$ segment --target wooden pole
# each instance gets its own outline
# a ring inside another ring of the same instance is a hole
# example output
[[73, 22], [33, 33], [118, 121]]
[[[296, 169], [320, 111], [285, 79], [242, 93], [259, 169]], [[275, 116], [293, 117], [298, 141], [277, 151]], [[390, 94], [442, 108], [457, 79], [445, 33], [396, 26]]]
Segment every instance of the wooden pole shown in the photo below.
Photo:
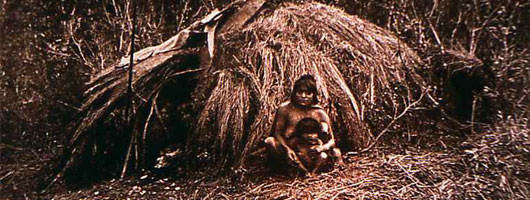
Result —
[[126, 109], [126, 116], [128, 124], [127, 130], [130, 134], [131, 137], [126, 157], [124, 161], [122, 170], [120, 178], [124, 178], [131, 155], [132, 146], [135, 141], [136, 133], [133, 129], [134, 129], [134, 122], [132, 114], [131, 110], [133, 109], [133, 90], [132, 86], [134, 61], [134, 41], [136, 29], [136, 7], [135, 0], [131, 0], [131, 5], [133, 10], [132, 13], [133, 14], [131, 24], [132, 28], [131, 32], [130, 53], [129, 69], [128, 78], [128, 86], [127, 95], [129, 100]]

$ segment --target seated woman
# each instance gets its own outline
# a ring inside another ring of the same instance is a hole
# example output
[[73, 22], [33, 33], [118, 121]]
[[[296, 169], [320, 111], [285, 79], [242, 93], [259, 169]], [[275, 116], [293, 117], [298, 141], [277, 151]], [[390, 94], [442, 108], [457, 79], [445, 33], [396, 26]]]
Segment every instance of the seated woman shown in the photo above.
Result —
[[339, 164], [343, 162], [338, 148], [335, 148], [335, 142], [332, 130], [331, 130], [329, 117], [322, 107], [319, 106], [318, 94], [315, 79], [310, 75], [303, 75], [295, 82], [290, 100], [281, 104], [277, 111], [272, 127], [272, 132], [273, 136], [265, 139], [265, 142], [267, 147], [270, 160], [269, 164], [273, 167], [283, 167], [285, 161], [290, 162], [297, 162], [299, 159], [296, 153], [288, 143], [287, 145], [287, 139], [292, 136], [299, 121], [305, 118], [310, 118], [315, 120], [321, 124], [323, 131], [328, 132], [330, 137], [326, 143], [315, 149], [319, 152], [322, 152], [333, 148], [337, 155]]

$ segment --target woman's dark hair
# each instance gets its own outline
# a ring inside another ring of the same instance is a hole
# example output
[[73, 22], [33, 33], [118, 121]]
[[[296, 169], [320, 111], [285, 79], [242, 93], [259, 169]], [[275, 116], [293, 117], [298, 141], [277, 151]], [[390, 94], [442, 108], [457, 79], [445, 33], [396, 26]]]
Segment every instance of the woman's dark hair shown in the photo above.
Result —
[[316, 83], [316, 81], [312, 75], [306, 74], [307, 75], [303, 75], [295, 82], [291, 96], [291, 102], [297, 103], [296, 100], [295, 94], [299, 91], [304, 90], [309, 91], [313, 93], [313, 104], [317, 104], [319, 103], [318, 94]]

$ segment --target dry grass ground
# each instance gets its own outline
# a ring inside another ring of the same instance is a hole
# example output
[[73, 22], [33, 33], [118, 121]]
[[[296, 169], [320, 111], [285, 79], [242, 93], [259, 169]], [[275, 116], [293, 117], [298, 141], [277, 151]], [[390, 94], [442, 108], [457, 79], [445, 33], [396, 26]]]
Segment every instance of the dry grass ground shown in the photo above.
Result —
[[[4, 189], [14, 186], [13, 182], [2, 189], [1, 198], [18, 198], [22, 199], [26, 196], [33, 198], [40, 197], [48, 199], [204, 199], [528, 199], [530, 194], [529, 163], [530, 153], [529, 130], [526, 122], [517, 122], [511, 121], [492, 130], [472, 135], [467, 138], [456, 138], [448, 136], [433, 138], [421, 146], [411, 147], [401, 147], [386, 145], [359, 155], [347, 154], [345, 157], [346, 165], [312, 177], [306, 177], [292, 172], [281, 174], [271, 172], [264, 168], [260, 158], [254, 158], [255, 164], [230, 176], [216, 176], [213, 168], [176, 168], [163, 172], [149, 171], [121, 180], [105, 180], [85, 188], [71, 189], [58, 185], [46, 194], [39, 194], [19, 190], [18, 194], [7, 194], [5, 191], [18, 192]], [[29, 167], [18, 170], [13, 169], [17, 175], [25, 175], [25, 180], [29, 181], [33, 180], [30, 175], [36, 176]], [[18, 179], [14, 176], [2, 180]], [[3, 177], [7, 170], [2, 169]]]

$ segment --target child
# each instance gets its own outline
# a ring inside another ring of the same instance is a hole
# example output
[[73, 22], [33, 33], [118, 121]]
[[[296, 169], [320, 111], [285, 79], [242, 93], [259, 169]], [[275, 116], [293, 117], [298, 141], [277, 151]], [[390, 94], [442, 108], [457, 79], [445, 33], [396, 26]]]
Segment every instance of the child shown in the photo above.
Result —
[[341, 151], [334, 147], [331, 149], [325, 149], [323, 140], [325, 141], [330, 138], [329, 133], [323, 130], [323, 125], [316, 120], [311, 118], [304, 118], [296, 125], [294, 133], [291, 138], [288, 139], [289, 146], [291, 146], [297, 155], [299, 159], [295, 161], [300, 168], [311, 175], [312, 175], [316, 172], [325, 164], [330, 160], [330, 156], [336, 156], [334, 152], [339, 150], [339, 157]]

